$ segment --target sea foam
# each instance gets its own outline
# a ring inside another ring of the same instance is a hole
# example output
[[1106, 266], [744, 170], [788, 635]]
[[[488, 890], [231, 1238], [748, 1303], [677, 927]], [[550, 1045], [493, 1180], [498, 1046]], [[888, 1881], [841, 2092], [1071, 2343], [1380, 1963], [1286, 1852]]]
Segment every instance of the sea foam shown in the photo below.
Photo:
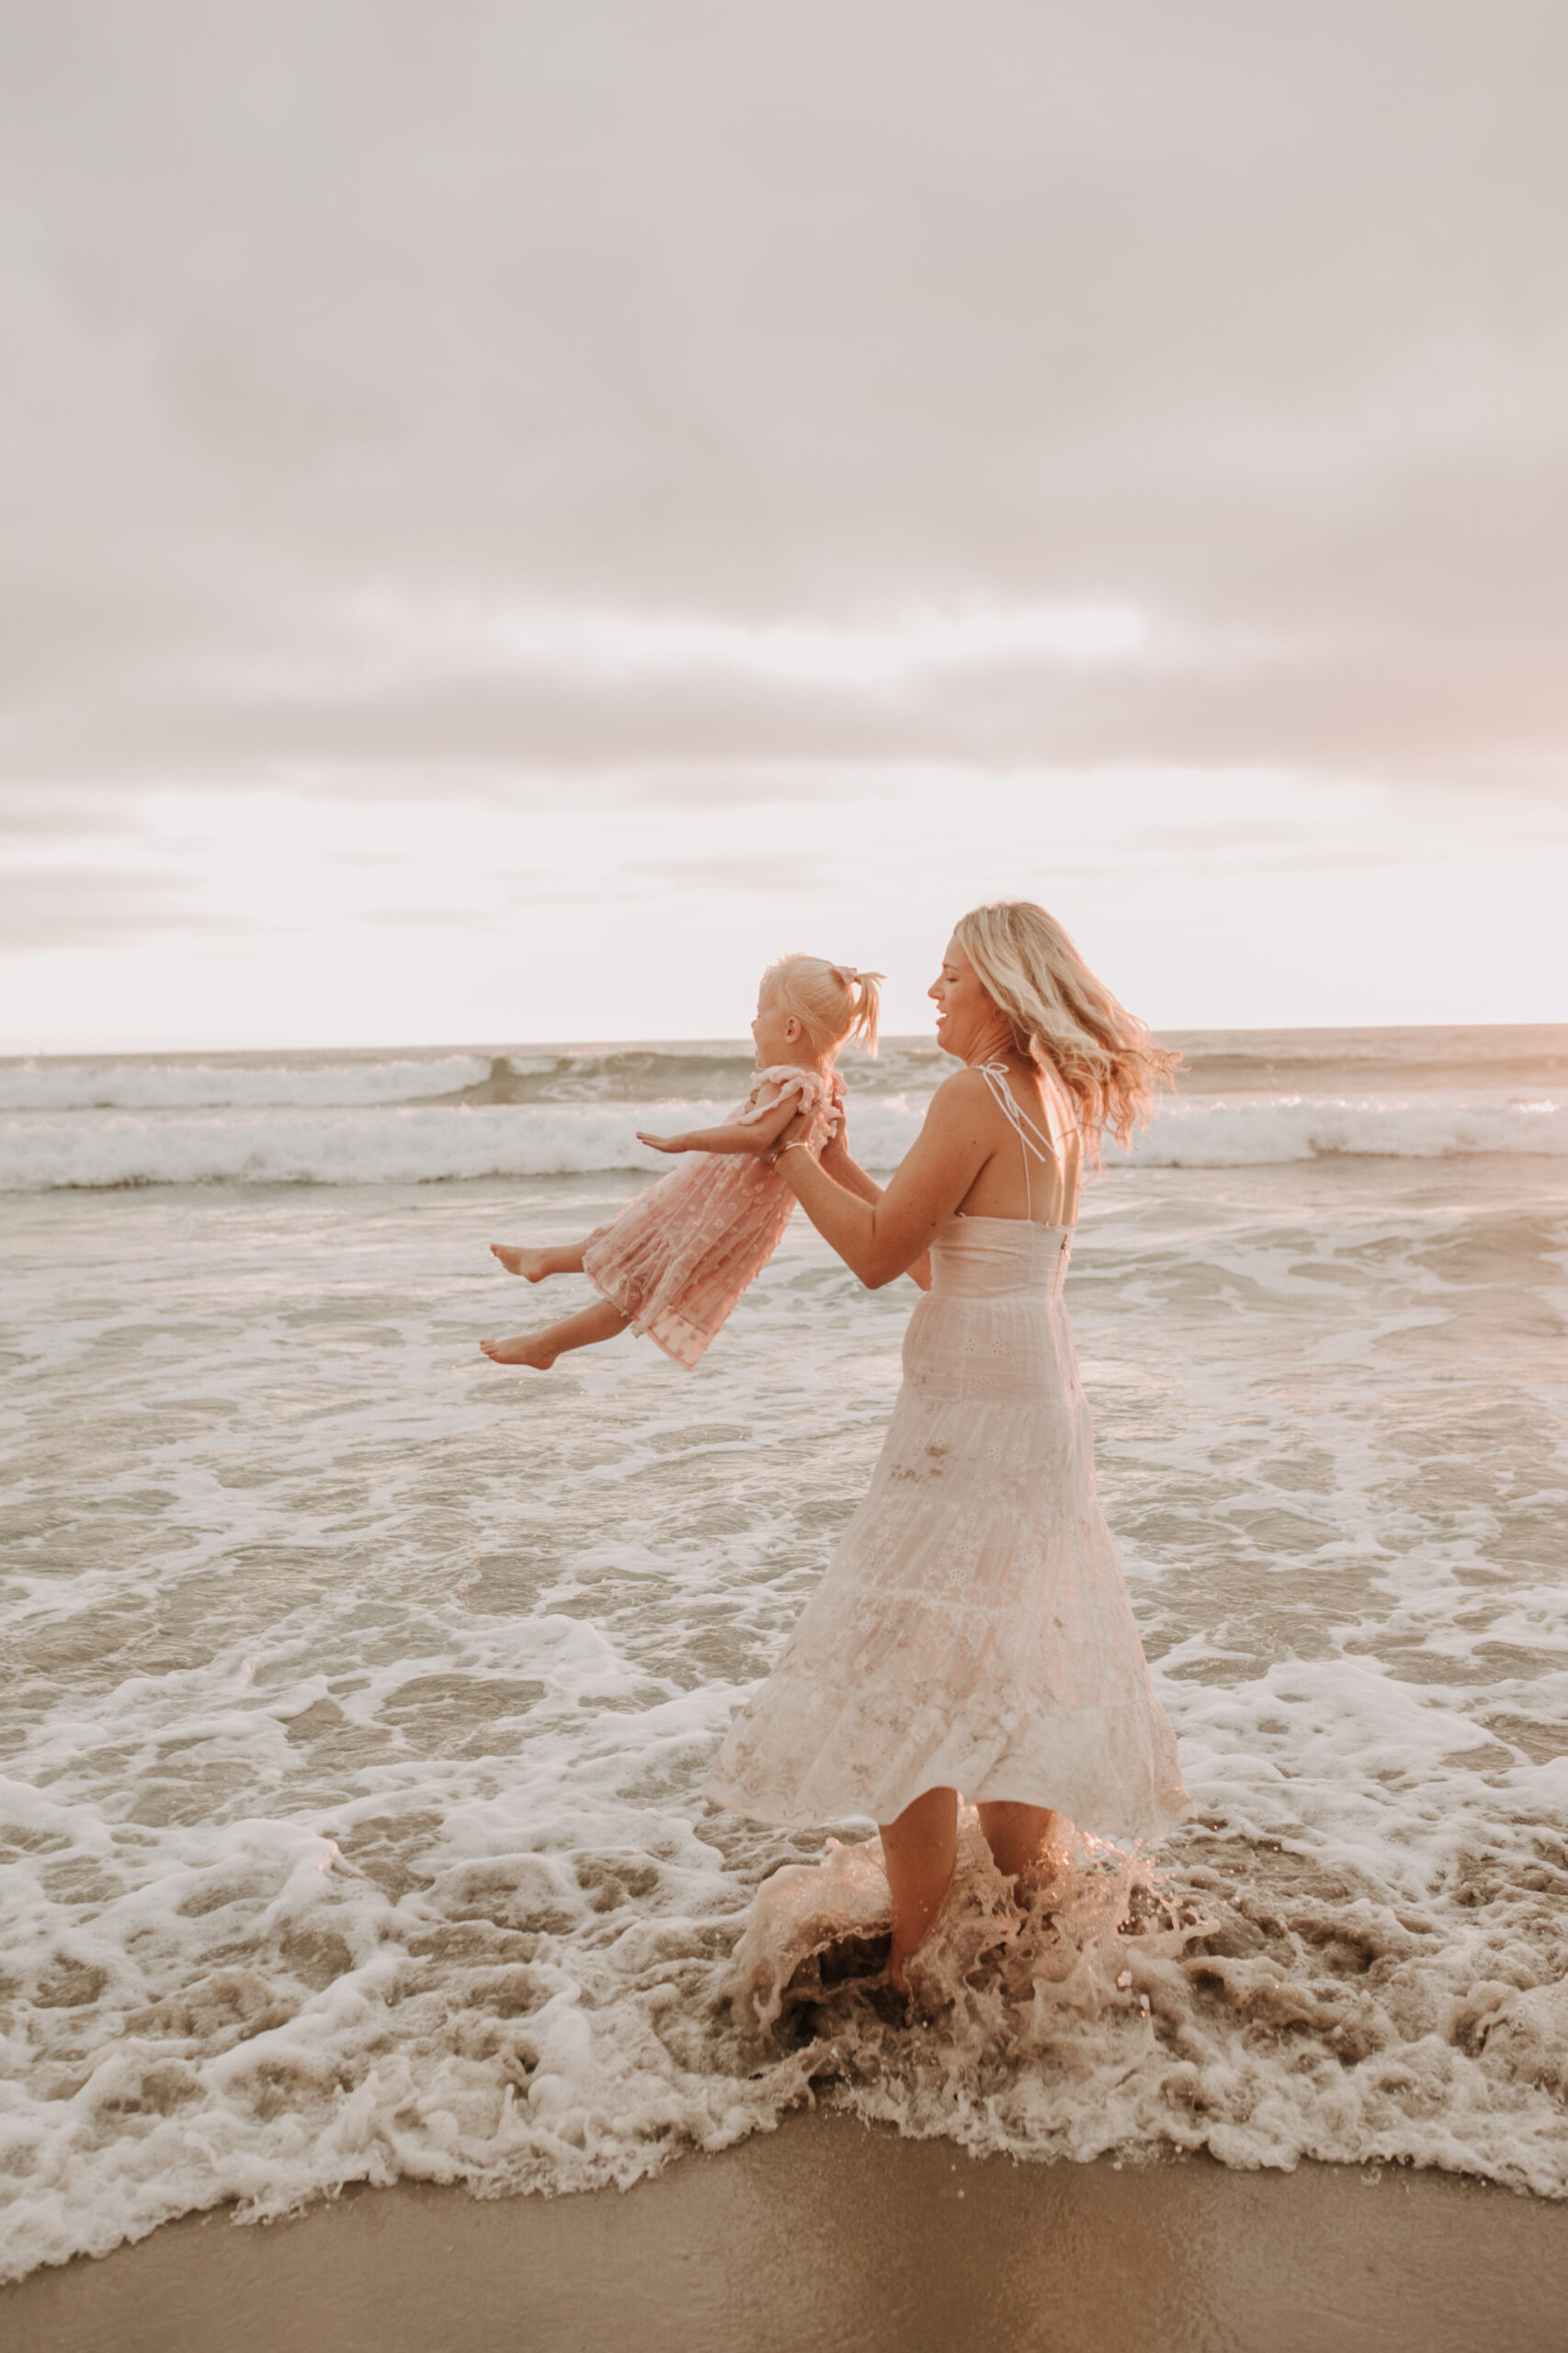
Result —
[[[693, 1376], [627, 1337], [537, 1377], [498, 1370], [475, 1343], [581, 1304], [585, 1286], [511, 1281], [485, 1244], [587, 1232], [661, 1165], [429, 1187], [335, 1182], [16, 1193], [8, 1199], [0, 1834], [0, 2257], [10, 2270], [110, 2246], [193, 2208], [278, 2214], [348, 2182], [416, 2178], [555, 2191], [637, 2179], [692, 2148], [720, 2148], [804, 2100], [1024, 2159], [1204, 2148], [1234, 2166], [1400, 2160], [1568, 2196], [1568, 1597], [1563, 1588], [1563, 1188], [1552, 1158], [1493, 1153], [1457, 1168], [1333, 1149], [1279, 1166], [1139, 1164], [1088, 1189], [1069, 1284], [1106, 1506], [1199, 1814], [1165, 1848], [1137, 1856], [1062, 1834], [1050, 1888], [1017, 1905], [969, 1835], [959, 1888], [925, 1965], [914, 2024], [878, 1981], [883, 1915], [869, 1822], [788, 1835], [709, 1809], [702, 1777], [732, 1713], [776, 1656], [868, 1482], [896, 1390], [909, 1285], [865, 1294], [801, 1218]], [[292, 1107], [277, 1127], [373, 1134], [401, 1110]], [[424, 1103], [406, 1114], [483, 1134], [541, 1106]], [[852, 1105], [856, 1142], [920, 1114], [914, 1086]], [[620, 1097], [542, 1109], [618, 1121]]]

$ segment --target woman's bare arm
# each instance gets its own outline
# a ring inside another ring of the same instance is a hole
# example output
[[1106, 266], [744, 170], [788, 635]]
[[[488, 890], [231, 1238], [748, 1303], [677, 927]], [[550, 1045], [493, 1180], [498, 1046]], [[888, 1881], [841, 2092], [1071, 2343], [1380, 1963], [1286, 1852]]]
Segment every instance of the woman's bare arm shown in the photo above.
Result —
[[994, 1148], [995, 1110], [980, 1074], [963, 1070], [945, 1081], [931, 1103], [920, 1136], [885, 1188], [870, 1199], [857, 1194], [803, 1151], [781, 1149], [776, 1165], [814, 1225], [867, 1288], [878, 1290], [917, 1265], [938, 1230], [962, 1203]]
[[[839, 1131], [820, 1157], [820, 1165], [835, 1182], [859, 1200], [874, 1204], [882, 1199], [883, 1188], [854, 1159], [847, 1150], [845, 1126], [841, 1124]], [[921, 1290], [927, 1290], [932, 1287], [928, 1252], [923, 1253], [904, 1270]]]

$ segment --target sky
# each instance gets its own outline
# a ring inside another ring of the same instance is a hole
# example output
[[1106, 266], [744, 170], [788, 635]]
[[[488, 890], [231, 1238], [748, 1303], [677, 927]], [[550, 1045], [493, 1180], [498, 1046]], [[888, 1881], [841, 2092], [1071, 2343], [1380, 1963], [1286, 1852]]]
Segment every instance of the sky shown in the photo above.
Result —
[[0, 1052], [736, 1035], [768, 958], [797, 946], [890, 973], [889, 1027], [913, 1031], [953, 918], [982, 897], [1043, 899], [1126, 1002], [1159, 1026], [1568, 1019], [1568, 142], [1561, 137], [1568, 20], [1560, 0], [512, 0], [0, 2]]

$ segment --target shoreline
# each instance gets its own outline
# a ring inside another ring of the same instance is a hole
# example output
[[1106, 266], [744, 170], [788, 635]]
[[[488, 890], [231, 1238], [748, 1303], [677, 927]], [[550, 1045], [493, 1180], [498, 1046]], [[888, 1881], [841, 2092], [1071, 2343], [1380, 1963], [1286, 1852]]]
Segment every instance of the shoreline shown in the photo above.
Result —
[[179, 2219], [107, 2256], [40, 2269], [0, 2291], [0, 2330], [14, 2353], [812, 2353], [853, 2344], [864, 2353], [1143, 2353], [1154, 2343], [1165, 2353], [1562, 2353], [1568, 2302], [1568, 2207], [1441, 2172], [1304, 2164], [1293, 2174], [1230, 2171], [1207, 2155], [1074, 2164], [971, 2157], [948, 2140], [914, 2142], [834, 2113], [804, 2110], [718, 2154], [691, 2154], [630, 2189], [483, 2200], [457, 2187], [358, 2188], [281, 2222], [233, 2226], [227, 2210]]

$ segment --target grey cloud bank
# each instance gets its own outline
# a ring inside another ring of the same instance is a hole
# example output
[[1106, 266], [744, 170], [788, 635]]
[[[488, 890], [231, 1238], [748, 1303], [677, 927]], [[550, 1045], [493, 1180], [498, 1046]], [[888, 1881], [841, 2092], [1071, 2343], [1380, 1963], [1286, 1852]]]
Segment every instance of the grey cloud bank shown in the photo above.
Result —
[[271, 761], [455, 726], [430, 664], [331, 683], [367, 593], [749, 621], [865, 622], [907, 608], [1129, 601], [1153, 618], [1150, 660], [1110, 676], [1016, 662], [914, 698], [812, 679], [636, 678], [611, 694], [531, 676], [449, 678], [497, 756], [733, 757], [797, 733], [838, 756], [926, 736], [981, 758], [1434, 762], [1521, 775], [1563, 742], [1563, 540], [1568, 367], [1558, 239], [1568, 180], [1555, 113], [1568, 43], [1557, 7], [579, 7], [61, 8], [12, 14], [7, 39], [7, 484], [12, 768], [85, 778], [169, 761], [264, 773]]
[[[0, 216], [5, 637], [0, 756], [15, 837], [30, 845], [157, 787], [530, 801], [549, 790], [692, 806], [714, 798], [880, 795], [897, 764], [942, 763], [975, 779], [1149, 767], [1371, 781], [1449, 805], [1464, 790], [1555, 831], [1567, 729], [1568, 327], [1561, 276], [1568, 16], [1552, 5], [1101, 6], [104, 6], [6, 9]], [[977, 631], [963, 658], [873, 659], [879, 638]], [[92, 930], [103, 886], [61, 874], [61, 938]], [[1074, 645], [1076, 620], [1110, 607], [1142, 621], [1120, 644]], [[148, 881], [126, 895], [126, 923], [179, 903]], [[776, 660], [780, 629], [815, 654]]]

